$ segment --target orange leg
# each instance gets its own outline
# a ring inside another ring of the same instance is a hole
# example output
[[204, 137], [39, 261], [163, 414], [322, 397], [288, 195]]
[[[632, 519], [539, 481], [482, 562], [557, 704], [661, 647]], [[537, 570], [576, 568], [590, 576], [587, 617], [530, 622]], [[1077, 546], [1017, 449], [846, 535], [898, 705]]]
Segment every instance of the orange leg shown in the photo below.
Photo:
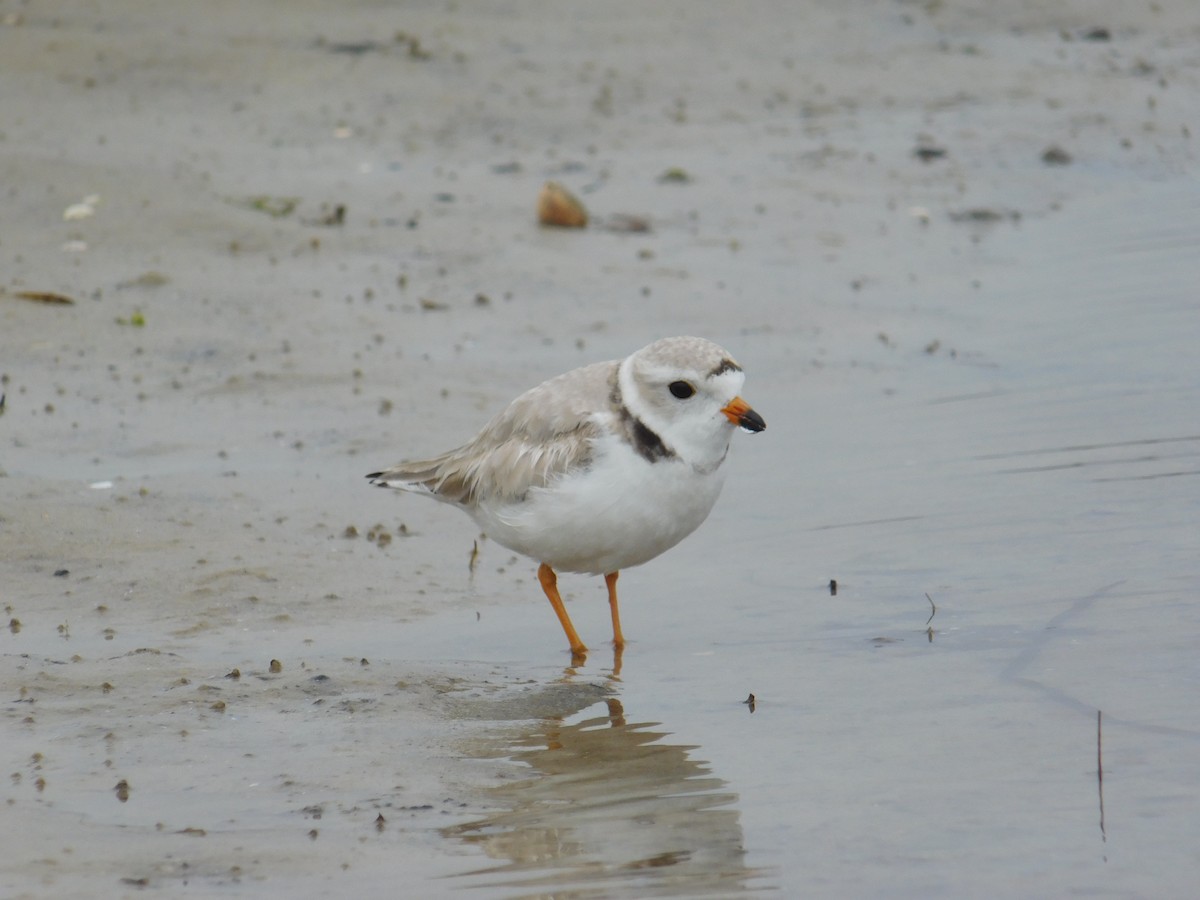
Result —
[[619, 575], [618, 570], [605, 575], [605, 580], [608, 591], [614, 637], [613, 642], [615, 648], [622, 648], [625, 643], [621, 629], [620, 624], [616, 585]]
[[556, 574], [549, 565], [542, 563], [539, 567], [537, 577], [557, 616], [569, 642], [573, 656], [581, 657], [588, 651], [580, 639], [570, 619], [558, 590]]

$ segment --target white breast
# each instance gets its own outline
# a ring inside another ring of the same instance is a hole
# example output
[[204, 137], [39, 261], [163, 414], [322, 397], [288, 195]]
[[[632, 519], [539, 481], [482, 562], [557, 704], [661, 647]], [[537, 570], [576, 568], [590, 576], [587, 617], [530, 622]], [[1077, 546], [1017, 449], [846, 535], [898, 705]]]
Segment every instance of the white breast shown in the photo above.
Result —
[[561, 571], [602, 574], [640, 565], [672, 547], [697, 528], [710, 512], [724, 483], [724, 471], [719, 465], [704, 473], [678, 458], [650, 462], [633, 452], [616, 437], [606, 437], [596, 445], [591, 468], [569, 474], [546, 487], [532, 489], [523, 501], [494, 506], [484, 503], [470, 512], [489, 537], [502, 545]]

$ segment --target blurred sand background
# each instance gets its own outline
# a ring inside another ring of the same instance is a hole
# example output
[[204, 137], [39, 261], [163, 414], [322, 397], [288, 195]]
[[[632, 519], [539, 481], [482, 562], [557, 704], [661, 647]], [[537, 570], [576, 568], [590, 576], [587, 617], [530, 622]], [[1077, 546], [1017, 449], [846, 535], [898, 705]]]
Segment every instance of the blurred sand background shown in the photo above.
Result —
[[[364, 472], [459, 443], [518, 391], [577, 364], [622, 356], [661, 335], [698, 332], [727, 346], [748, 369], [747, 394], [772, 430], [737, 445], [726, 496], [695, 542], [622, 581], [681, 617], [678, 590], [733, 594], [744, 582], [725, 554], [742, 535], [786, 537], [790, 556], [738, 544], [743, 570], [810, 588], [853, 569], [856, 552], [818, 530], [845, 521], [892, 521], [896, 542], [911, 532], [903, 466], [959, 452], [952, 409], [935, 433], [867, 428], [891, 397], [935, 382], [943, 397], [1022, 390], [1075, 361], [1157, 367], [1139, 383], [1159, 399], [1131, 436], [1178, 438], [1191, 457], [1140, 478], [1194, 469], [1194, 308], [1150, 320], [1166, 349], [1141, 353], [1142, 319], [1093, 321], [1086, 303], [1056, 306], [1091, 269], [1088, 227], [1118, 222], [1124, 249], [1152, 230], [1154, 277], [1195, 286], [1196, 138], [1200, 105], [1200, 22], [1193, 2], [549, 3], [0, 1], [0, 602], [4, 607], [0, 894], [21, 897], [442, 894], [480, 852], [438, 830], [473, 821], [498, 803], [486, 790], [505, 771], [494, 723], [574, 713], [620, 688], [610, 659], [564, 676], [565, 647], [528, 564], [483, 541], [477, 573], [468, 573], [474, 526], [445, 509], [367, 489]], [[776, 854], [743, 869], [739, 849], [707, 861], [719, 892], [804, 885], [805, 867]], [[736, 630], [716, 602], [679, 633], [639, 619], [630, 600], [631, 653], [655, 654], [668, 633], [686, 645]], [[1171, 509], [1167, 581], [1185, 592], [1195, 477], [1144, 508]], [[576, 192], [593, 216], [582, 232], [540, 228], [533, 201], [547, 179]], [[1106, 414], [1061, 408], [1057, 448], [1098, 440]], [[587, 632], [599, 633], [605, 612], [596, 583], [567, 582]], [[1002, 279], [1026, 279], [1019, 304], [993, 302]], [[905, 586], [914, 598], [946, 580], [932, 567]], [[596, 896], [648, 896], [645, 886], [603, 882]], [[972, 488], [927, 480], [923, 498]], [[720, 819], [721, 842], [739, 846], [739, 824]], [[1185, 854], [1163, 868], [1185, 884]], [[838, 458], [855, 467], [852, 484], [838, 480]], [[675, 778], [693, 777], [681, 750]], [[995, 445], [1013, 432], [997, 417]], [[1025, 351], [1046, 367], [1014, 365]]]

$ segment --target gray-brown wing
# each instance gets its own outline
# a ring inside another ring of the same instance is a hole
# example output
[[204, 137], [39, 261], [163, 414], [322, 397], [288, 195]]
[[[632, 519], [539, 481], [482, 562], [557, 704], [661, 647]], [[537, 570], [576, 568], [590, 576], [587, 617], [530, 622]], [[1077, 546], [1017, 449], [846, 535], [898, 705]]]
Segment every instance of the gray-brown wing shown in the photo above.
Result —
[[546, 485], [567, 470], [587, 464], [594, 440], [601, 435], [601, 422], [609, 411], [617, 362], [608, 362], [577, 369], [537, 386], [516, 399], [467, 444], [432, 459], [409, 461], [369, 476], [373, 483], [401, 489], [426, 491], [441, 501], [468, 506], [489, 499], [519, 500], [530, 488]]

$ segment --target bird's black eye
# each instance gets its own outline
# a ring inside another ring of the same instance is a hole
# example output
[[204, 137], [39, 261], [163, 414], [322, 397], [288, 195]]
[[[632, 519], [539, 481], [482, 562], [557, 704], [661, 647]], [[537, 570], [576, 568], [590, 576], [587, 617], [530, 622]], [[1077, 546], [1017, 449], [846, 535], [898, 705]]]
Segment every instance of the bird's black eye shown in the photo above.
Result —
[[676, 381], [671, 383], [668, 387], [672, 395], [678, 399], [686, 399], [694, 395], [695, 391], [694, 387], [690, 384], [684, 381]]

